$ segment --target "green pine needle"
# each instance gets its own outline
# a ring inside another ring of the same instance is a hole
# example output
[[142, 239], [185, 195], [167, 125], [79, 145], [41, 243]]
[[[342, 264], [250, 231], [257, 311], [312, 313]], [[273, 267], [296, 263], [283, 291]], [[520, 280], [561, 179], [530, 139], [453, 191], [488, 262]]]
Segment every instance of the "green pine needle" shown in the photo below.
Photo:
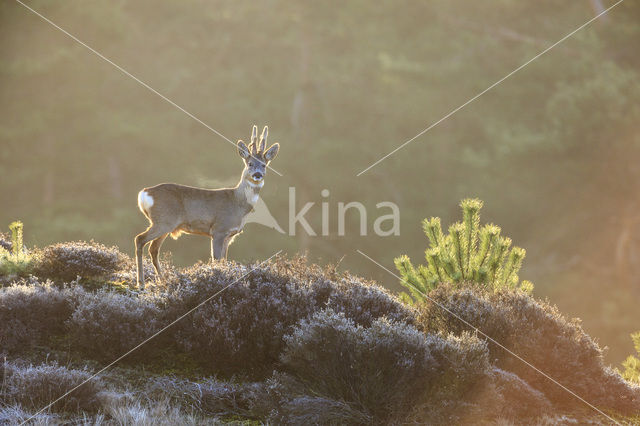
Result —
[[464, 282], [496, 290], [503, 288], [516, 288], [531, 294], [534, 285], [528, 281], [519, 281], [518, 275], [526, 253], [524, 249], [517, 247], [511, 248], [513, 242], [510, 238], [501, 236], [501, 229], [493, 224], [480, 226], [480, 210], [484, 204], [479, 199], [463, 199], [460, 204], [463, 217], [461, 222], [456, 222], [449, 227], [446, 236], [442, 231], [441, 219], [437, 217], [423, 220], [422, 227], [429, 241], [429, 247], [425, 252], [426, 265], [414, 267], [407, 256], [401, 256], [395, 259], [395, 264], [402, 278], [402, 285], [409, 290], [409, 294], [403, 294], [416, 300], [423, 300], [426, 294], [442, 283], [458, 284]]

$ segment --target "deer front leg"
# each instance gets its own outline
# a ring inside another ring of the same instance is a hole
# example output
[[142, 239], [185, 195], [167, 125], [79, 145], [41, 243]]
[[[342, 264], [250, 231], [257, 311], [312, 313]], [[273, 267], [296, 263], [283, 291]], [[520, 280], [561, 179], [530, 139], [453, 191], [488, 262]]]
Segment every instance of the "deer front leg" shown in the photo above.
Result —
[[227, 259], [228, 253], [228, 249], [229, 245], [233, 242], [236, 236], [242, 232], [241, 230], [234, 229], [225, 237], [222, 253], [224, 259]]
[[218, 233], [213, 236], [211, 240], [211, 249], [212, 259], [214, 260], [223, 258], [223, 250], [225, 245], [225, 241], [226, 235]]
[[232, 239], [232, 237], [227, 237], [224, 241], [222, 249], [222, 255], [225, 260], [227, 259], [228, 252], [228, 248]]

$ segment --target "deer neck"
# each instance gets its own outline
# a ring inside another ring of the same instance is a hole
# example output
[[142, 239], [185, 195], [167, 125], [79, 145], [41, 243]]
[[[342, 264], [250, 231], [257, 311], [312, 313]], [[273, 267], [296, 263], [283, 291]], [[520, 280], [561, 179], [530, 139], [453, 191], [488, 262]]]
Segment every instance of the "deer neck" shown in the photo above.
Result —
[[243, 178], [235, 188], [235, 194], [237, 199], [241, 202], [245, 202], [253, 208], [257, 202], [259, 197], [259, 193], [261, 189], [264, 184], [264, 180], [257, 184], [252, 182], [248, 178]]

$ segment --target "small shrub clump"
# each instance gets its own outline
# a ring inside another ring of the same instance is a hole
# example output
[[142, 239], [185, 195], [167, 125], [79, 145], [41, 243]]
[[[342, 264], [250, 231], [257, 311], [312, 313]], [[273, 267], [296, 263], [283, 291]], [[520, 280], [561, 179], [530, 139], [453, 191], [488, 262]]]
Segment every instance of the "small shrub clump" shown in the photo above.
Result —
[[369, 328], [358, 325], [341, 313], [328, 309], [315, 313], [309, 320], [303, 320], [285, 340], [287, 345], [282, 357], [283, 367], [305, 385], [309, 394], [344, 402], [378, 422], [401, 421], [416, 403], [430, 394], [441, 397], [460, 398], [471, 386], [467, 386], [486, 372], [489, 366], [486, 345], [469, 336], [451, 340], [439, 335], [426, 336], [411, 325], [390, 321], [385, 318], [376, 319]]
[[[0, 392], [5, 403], [15, 404], [27, 409], [40, 409], [49, 404], [86, 380], [91, 376], [90, 371], [70, 369], [54, 364], [30, 365], [21, 365], [5, 361], [2, 367], [2, 378]], [[52, 410], [60, 412], [86, 411], [94, 412], [100, 407], [98, 393], [103, 390], [103, 386], [99, 379], [94, 378], [86, 383], [52, 406]]]
[[131, 262], [127, 256], [119, 252], [116, 247], [107, 247], [99, 243], [78, 241], [78, 242], [59, 243], [45, 247], [38, 253], [37, 260], [34, 266], [33, 274], [39, 277], [60, 281], [70, 281], [79, 277], [93, 279], [106, 279], [112, 274]]
[[[84, 293], [67, 323], [68, 329], [73, 347], [90, 358], [105, 361], [111, 361], [122, 355], [159, 330], [162, 325], [162, 315], [160, 309], [152, 298], [138, 297], [132, 297], [105, 290], [98, 290], [96, 293]], [[166, 334], [162, 338], [149, 342], [131, 354], [132, 359], [146, 356], [161, 344], [166, 344]]]
[[539, 417], [543, 414], [548, 413], [554, 413], [551, 404], [543, 393], [533, 388], [526, 382], [516, 375], [498, 368], [493, 368], [490, 374], [490, 380], [487, 384], [487, 389], [479, 394], [480, 397], [475, 401], [480, 409], [489, 408], [495, 418], [518, 419], [531, 419]]
[[70, 318], [80, 297], [84, 295], [84, 291], [78, 286], [60, 289], [48, 281], [43, 284], [34, 278], [22, 280], [7, 287], [0, 288], [0, 351], [10, 352], [23, 351], [37, 344], [45, 344], [51, 336], [59, 335], [65, 332], [65, 321]]
[[463, 211], [463, 220], [450, 226], [448, 234], [443, 235], [440, 218], [435, 217], [423, 220], [423, 229], [431, 245], [426, 251], [426, 265], [421, 265], [416, 269], [406, 255], [395, 259], [396, 266], [401, 275], [401, 284], [409, 290], [411, 294], [404, 294], [405, 300], [409, 302], [413, 300], [423, 301], [426, 295], [442, 283], [457, 283], [469, 282], [481, 288], [499, 289], [504, 288], [521, 288], [529, 292], [534, 288], [529, 281], [520, 282], [518, 274], [525, 256], [525, 250], [519, 247], [510, 248], [512, 242], [510, 238], [500, 236], [501, 228], [492, 224], [480, 228], [480, 217], [479, 212], [483, 204], [480, 199], [464, 199], [460, 204]]
[[[510, 290], [492, 291], [481, 291], [470, 288], [453, 288], [449, 286], [442, 286], [430, 293], [431, 300], [425, 302], [419, 307], [420, 313], [419, 322], [425, 333], [448, 332], [459, 334], [469, 330], [467, 326], [435, 304], [440, 304], [564, 385], [594, 405], [624, 412], [631, 412], [640, 409], [640, 394], [637, 389], [629, 387], [619, 375], [604, 365], [602, 350], [582, 329], [578, 322], [565, 320], [555, 307], [543, 302], [539, 302], [523, 292]], [[514, 373], [534, 388], [540, 391], [557, 407], [570, 407], [582, 403], [559, 386], [494, 344], [489, 342], [490, 358], [499, 368]]]

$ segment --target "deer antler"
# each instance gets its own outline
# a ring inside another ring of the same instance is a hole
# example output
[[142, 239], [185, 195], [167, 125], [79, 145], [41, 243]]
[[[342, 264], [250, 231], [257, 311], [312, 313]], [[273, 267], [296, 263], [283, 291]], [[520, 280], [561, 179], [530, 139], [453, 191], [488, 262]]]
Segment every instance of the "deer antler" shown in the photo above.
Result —
[[266, 144], [268, 135], [268, 126], [265, 126], [263, 129], [258, 147], [258, 153], [264, 153], [266, 148]]
[[250, 154], [253, 155], [257, 155], [259, 151], [258, 149], [258, 145], [257, 136], [258, 129], [256, 125], [254, 125], [252, 131], [251, 142], [249, 146]]

